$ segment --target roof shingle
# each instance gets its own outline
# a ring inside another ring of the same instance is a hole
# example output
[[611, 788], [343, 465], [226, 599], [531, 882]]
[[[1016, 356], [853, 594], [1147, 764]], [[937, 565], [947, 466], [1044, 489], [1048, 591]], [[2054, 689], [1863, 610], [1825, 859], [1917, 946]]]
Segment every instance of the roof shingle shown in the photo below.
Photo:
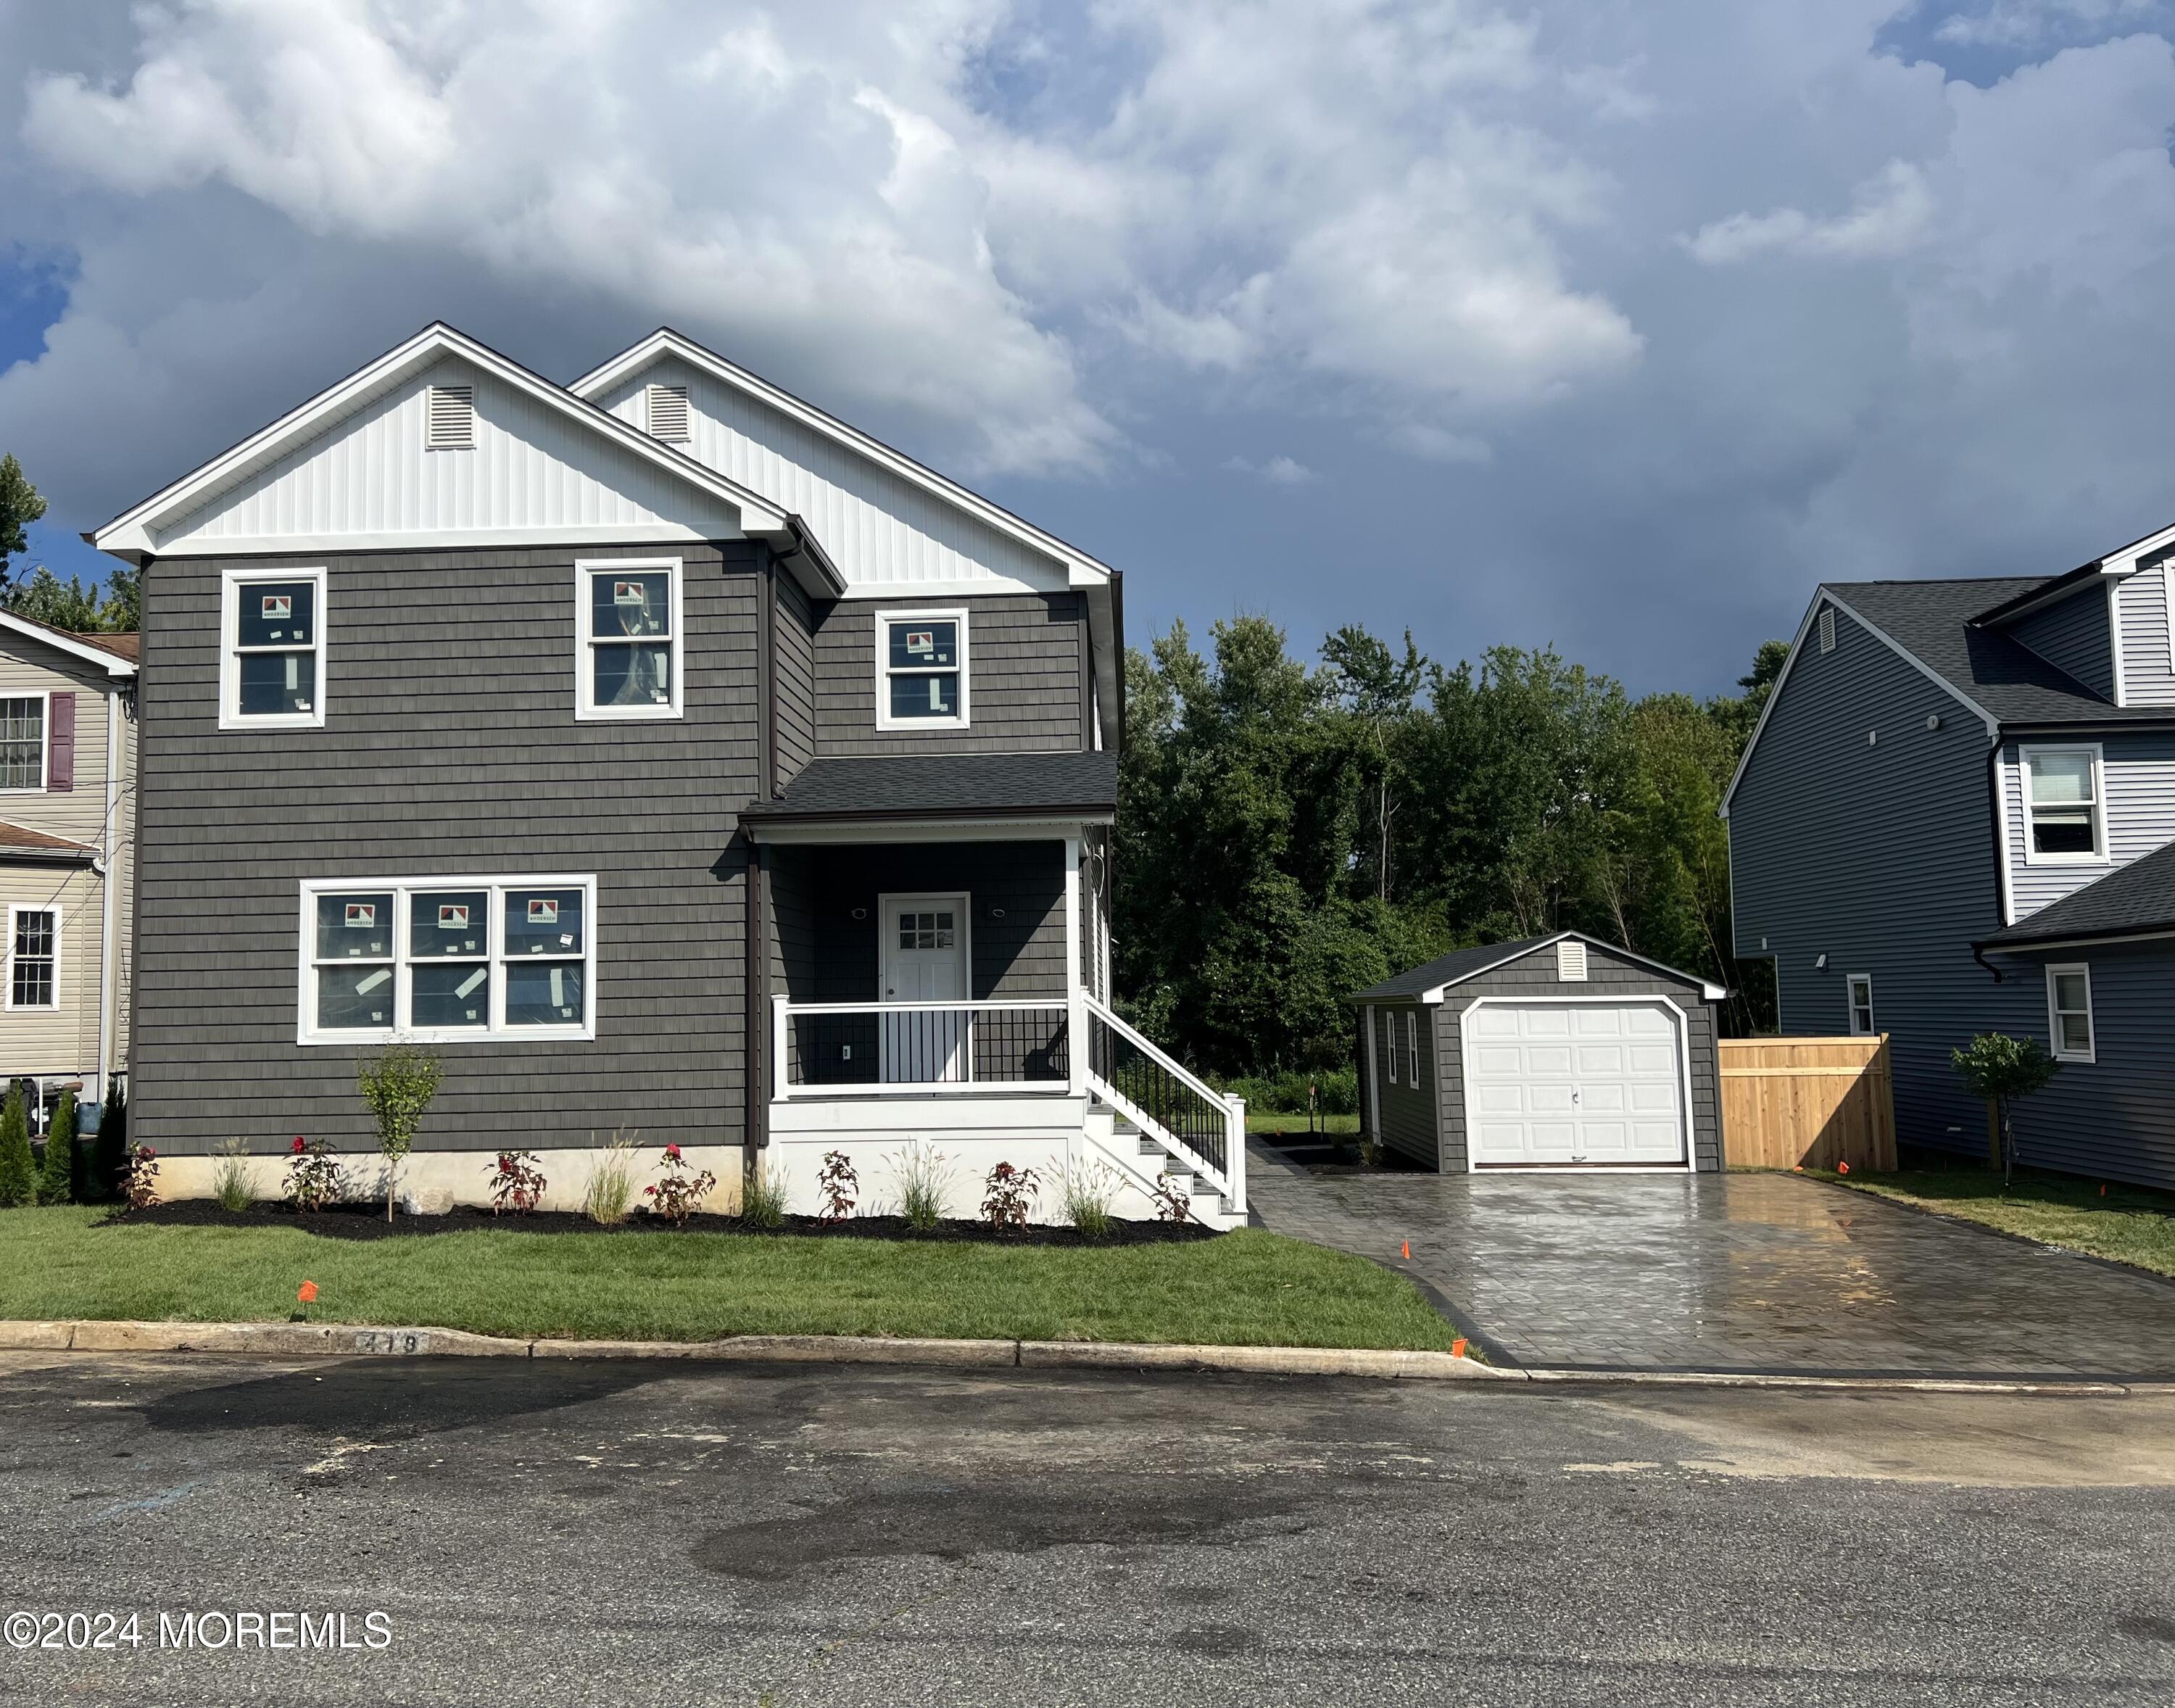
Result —
[[1984, 948], [2029, 947], [2034, 941], [2048, 942], [2128, 935], [2175, 926], [2175, 843], [2171, 843], [2102, 877], [1986, 939], [1975, 946]]
[[933, 754], [896, 756], [818, 759], [809, 763], [774, 800], [754, 802], [742, 811], [742, 818], [763, 822], [1007, 816], [1055, 816], [1070, 812], [1102, 815], [1115, 811], [1118, 758], [1115, 752]]

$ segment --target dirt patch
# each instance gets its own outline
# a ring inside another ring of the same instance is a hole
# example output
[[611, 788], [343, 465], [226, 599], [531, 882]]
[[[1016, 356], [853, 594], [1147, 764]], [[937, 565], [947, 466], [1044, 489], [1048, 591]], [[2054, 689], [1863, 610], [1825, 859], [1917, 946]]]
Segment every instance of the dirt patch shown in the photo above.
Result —
[[928, 1243], [970, 1243], [1029, 1246], [1111, 1247], [1193, 1241], [1218, 1236], [1200, 1224], [1114, 1219], [1104, 1237], [1091, 1238], [1072, 1227], [1041, 1225], [999, 1231], [977, 1222], [946, 1219], [931, 1230], [915, 1230], [897, 1216], [855, 1217], [833, 1224], [811, 1217], [789, 1216], [778, 1228], [760, 1228], [736, 1216], [694, 1215], [681, 1228], [640, 1212], [616, 1226], [601, 1226], [575, 1212], [560, 1212], [499, 1216], [481, 1209], [459, 1206], [439, 1215], [399, 1214], [388, 1223], [381, 1204], [342, 1204], [306, 1215], [282, 1202], [260, 1202], [244, 1211], [229, 1211], [213, 1201], [191, 1199], [139, 1209], [117, 1209], [97, 1226], [289, 1227], [322, 1237], [363, 1240], [483, 1232], [602, 1236], [686, 1232], [823, 1239], [851, 1238]]

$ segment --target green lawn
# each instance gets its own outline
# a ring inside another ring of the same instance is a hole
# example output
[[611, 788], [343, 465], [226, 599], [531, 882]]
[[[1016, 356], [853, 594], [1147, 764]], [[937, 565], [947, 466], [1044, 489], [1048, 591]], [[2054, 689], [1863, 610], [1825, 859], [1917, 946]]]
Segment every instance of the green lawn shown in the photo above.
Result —
[[[1249, 1134], [1271, 1134], [1302, 1135], [1308, 1131], [1308, 1117], [1304, 1114], [1284, 1114], [1248, 1110], [1246, 1123]], [[1354, 1136], [1359, 1131], [1359, 1117], [1356, 1114], [1317, 1114], [1315, 1118], [1315, 1131], [1335, 1136]]]
[[2175, 1277], [2175, 1194], [2099, 1182], [2032, 1170], [2019, 1170], [2012, 1188], [2004, 1193], [1999, 1174], [1990, 1169], [1961, 1167], [1873, 1174], [1822, 1175], [1855, 1189], [2056, 1245]]
[[305, 1277], [318, 1284], [316, 1320], [454, 1327], [509, 1337], [699, 1340], [740, 1333], [802, 1333], [1447, 1349], [1452, 1332], [1408, 1282], [1364, 1260], [1250, 1228], [1196, 1243], [1092, 1249], [664, 1233], [588, 1236], [483, 1231], [368, 1242], [325, 1237], [293, 1228], [100, 1225], [105, 1212], [73, 1207], [0, 1211], [0, 1319], [285, 1320]]

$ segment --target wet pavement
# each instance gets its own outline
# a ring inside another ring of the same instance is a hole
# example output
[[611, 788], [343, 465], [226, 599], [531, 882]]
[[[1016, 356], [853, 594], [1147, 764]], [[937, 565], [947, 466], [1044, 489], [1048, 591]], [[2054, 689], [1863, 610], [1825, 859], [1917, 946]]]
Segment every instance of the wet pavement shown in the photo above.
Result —
[[2122, 1379], [2175, 1378], [2175, 1283], [1786, 1174], [1443, 1176], [1420, 1173], [1306, 1171], [1259, 1143], [1250, 1147], [1249, 1197], [1269, 1228], [1376, 1259], [1410, 1274], [1499, 1361], [1549, 1368]]

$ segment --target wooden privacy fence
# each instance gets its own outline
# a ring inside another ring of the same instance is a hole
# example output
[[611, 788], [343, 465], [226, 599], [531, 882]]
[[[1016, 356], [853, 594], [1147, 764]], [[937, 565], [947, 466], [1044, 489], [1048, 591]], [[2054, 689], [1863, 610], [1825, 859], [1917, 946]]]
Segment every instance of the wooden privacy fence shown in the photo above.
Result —
[[1725, 1162], [1728, 1166], [1831, 1168], [1844, 1162], [1852, 1169], [1892, 1170], [1897, 1166], [1888, 1037], [1782, 1038], [1719, 1040]]

